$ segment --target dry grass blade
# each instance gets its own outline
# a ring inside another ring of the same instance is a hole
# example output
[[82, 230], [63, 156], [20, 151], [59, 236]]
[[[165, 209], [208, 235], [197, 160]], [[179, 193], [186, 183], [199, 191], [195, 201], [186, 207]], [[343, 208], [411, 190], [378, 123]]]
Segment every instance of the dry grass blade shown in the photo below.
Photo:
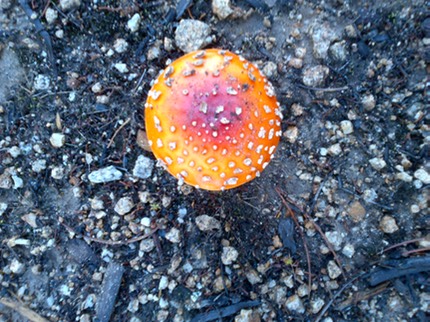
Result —
[[0, 304], [1, 304], [17, 312], [23, 316], [25, 318], [32, 322], [50, 322], [23, 304], [19, 302], [16, 302], [6, 298], [0, 298]]

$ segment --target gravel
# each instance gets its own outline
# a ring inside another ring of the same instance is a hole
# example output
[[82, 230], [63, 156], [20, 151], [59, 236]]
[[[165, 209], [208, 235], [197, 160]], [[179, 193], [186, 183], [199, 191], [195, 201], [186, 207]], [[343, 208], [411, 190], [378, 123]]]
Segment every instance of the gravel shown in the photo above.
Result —
[[211, 29], [209, 25], [201, 21], [189, 19], [184, 19], [180, 21], [180, 22], [176, 30], [175, 35], [175, 41], [177, 46], [185, 53], [198, 50], [210, 44], [214, 40], [210, 37]]
[[113, 166], [108, 166], [108, 167], [93, 171], [88, 176], [89, 181], [92, 183], [104, 183], [119, 180], [122, 178], [122, 172], [118, 170]]

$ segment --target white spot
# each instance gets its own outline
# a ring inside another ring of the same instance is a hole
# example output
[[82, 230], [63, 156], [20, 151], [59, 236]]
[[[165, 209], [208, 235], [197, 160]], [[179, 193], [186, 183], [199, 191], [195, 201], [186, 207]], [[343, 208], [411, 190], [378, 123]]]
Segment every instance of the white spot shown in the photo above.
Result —
[[269, 97], [274, 97], [275, 95], [274, 89], [271, 83], [269, 81], [264, 87], [266, 94]]
[[226, 91], [228, 95], [236, 95], [239, 93], [232, 87], [227, 87]]
[[263, 107], [265, 111], [267, 114], [272, 112], [271, 108], [269, 106], [265, 105]]
[[274, 145], [272, 146], [271, 146], [269, 150], [269, 154], [273, 154], [274, 150], [275, 152], [276, 146]]
[[254, 115], [257, 119], [259, 116], [259, 114], [257, 110], [254, 111]]
[[169, 77], [173, 74], [174, 70], [173, 66], [168, 66], [165, 71], [164, 76], [164, 78], [168, 78]]
[[210, 158], [205, 161], [209, 164], [211, 164], [215, 162], [215, 158]]
[[247, 175], [246, 178], [247, 182], [248, 181], [252, 179], [252, 176], [251, 175]]
[[189, 165], [192, 169], [195, 165], [195, 162], [194, 161], [190, 161], [189, 164]]
[[159, 137], [157, 140], [157, 147], [161, 148], [162, 146], [163, 148], [163, 143], [161, 139]]
[[278, 120], [275, 121], [277, 122], [275, 122], [277, 126], [280, 126], [281, 124], [282, 123]]
[[224, 63], [228, 63], [234, 58], [231, 56], [225, 56], [224, 59]]
[[183, 169], [180, 173], [183, 177], [187, 177], [188, 176], [188, 172], [184, 170]]
[[149, 92], [148, 95], [149, 96], [153, 99], [156, 100], [159, 98], [162, 93], [161, 91], [153, 90]]
[[208, 107], [207, 103], [205, 102], [203, 102], [200, 104], [199, 111], [204, 113], [205, 114], [207, 113]]
[[257, 161], [258, 164], [261, 165], [263, 161], [264, 158], [263, 155], [260, 155], [259, 159]]
[[276, 136], [279, 137], [282, 135], [282, 131], [281, 130], [276, 132]]
[[272, 129], [274, 128], [270, 129], [269, 133], [268, 138], [270, 141], [272, 139], [275, 133], [274, 129]]
[[213, 167], [212, 166], [212, 171], [216, 171], [215, 172], [219, 170], [219, 167], [217, 166]]
[[191, 122], [192, 126], [196, 127], [195, 126], [197, 125], [197, 121], [193, 121]]
[[194, 146], [193, 149], [194, 152], [198, 152], [198, 147], [196, 146]]
[[245, 136], [246, 135], [242, 132], [243, 133], [240, 133], [239, 137], [243, 139]]
[[262, 166], [263, 169], [265, 169], [269, 163], [270, 162], [264, 162]]
[[243, 170], [239, 168], [237, 168], [232, 172], [235, 174], [239, 174], [243, 173]]
[[197, 171], [200, 172], [203, 170], [202, 167], [198, 166], [200, 167], [197, 167]]
[[220, 71], [218, 70], [215, 71], [211, 74], [215, 77], [218, 77], [220, 75]]
[[217, 145], [213, 145], [212, 148], [214, 148], [212, 149], [216, 151], [218, 148], [218, 146]]
[[173, 160], [169, 157], [165, 157], [165, 162], [169, 165], [171, 165], [173, 162]]
[[256, 151], [259, 155], [260, 154], [263, 148], [263, 145], [259, 145], [256, 149]]
[[222, 178], [225, 178], [226, 176], [226, 174], [224, 172], [220, 174], [221, 179]]
[[186, 125], [182, 125], [182, 129], [185, 130], [186, 130], [187, 126], [186, 128]]
[[260, 177], [260, 173], [261, 175], [260, 171], [257, 171], [256, 173], [256, 177]]
[[207, 150], [205, 149], [204, 149], [201, 154], [204, 155], [208, 154], [207, 153]]
[[231, 160], [228, 164], [228, 167], [231, 168], [235, 167], [236, 163], [232, 161]]
[[272, 126], [273, 126], [275, 122], [274, 121], [272, 118], [270, 121], [269, 119], [269, 125]]
[[203, 134], [199, 131], [198, 133], [197, 131], [197, 135], [200, 136]]
[[204, 64], [204, 60], [203, 59], [199, 59], [193, 62], [194, 67], [195, 66], [202, 66]]
[[230, 178], [227, 180], [226, 180], [224, 184], [227, 185], [234, 185], [238, 182], [238, 178], [236, 177], [232, 177]]
[[228, 153], [227, 149], [223, 149], [222, 151], [222, 155], [227, 155], [227, 151]]
[[212, 181], [212, 178], [209, 176], [203, 176], [202, 179], [203, 182], [208, 182]]
[[238, 143], [237, 139], [234, 138], [232, 141], [233, 144], [237, 144]]
[[177, 163], [179, 164], [183, 164], [185, 160], [183, 158], [179, 157], [177, 159]]
[[246, 166], [250, 166], [252, 163], [252, 159], [250, 158], [246, 158], [243, 162]]
[[235, 110], [236, 114], [239, 115], [242, 113], [242, 108], [240, 107], [236, 107]]
[[235, 153], [236, 156], [240, 156], [241, 153], [238, 149]]
[[156, 129], [157, 127], [158, 132], [162, 132], [162, 130], [161, 123], [159, 119], [155, 114], [153, 118], [155, 125]]
[[219, 132], [216, 131], [212, 132], [212, 136], [215, 137], [219, 136], [218, 135], [218, 133]]
[[220, 105], [216, 107], [215, 113], [218, 113], [216, 114], [223, 112], [224, 110], [224, 106]]
[[184, 149], [182, 153], [183, 153], [184, 156], [188, 156], [188, 154], [189, 154], [187, 150]]
[[189, 93], [190, 92], [186, 89], [183, 89], [182, 91], [183, 95], [187, 96]]
[[248, 148], [248, 149], [252, 150], [253, 146], [254, 146], [254, 142], [249, 142], [247, 146]]
[[254, 128], [253, 124], [251, 122], [249, 125], [248, 123], [248, 128], [252, 131]]
[[153, 145], [153, 141], [152, 140], [148, 140], [148, 145], [151, 147]]
[[195, 74], [195, 70], [186, 70], [182, 72], [182, 74], [184, 77], [188, 77], [193, 75]]
[[258, 136], [259, 138], [263, 138], [264, 139], [266, 135], [266, 129], [265, 131], [264, 127], [261, 127], [259, 131]]
[[193, 58], [196, 59], [203, 58], [205, 56], [206, 52], [203, 50], [201, 51], [199, 51], [196, 55], [195, 54]]
[[[254, 82], [256, 81], [256, 78], [253, 74], [253, 72], [252, 74], [250, 70], [248, 73], [248, 75], [249, 79]], [[246, 66], [245, 69], [247, 68]]]
[[169, 149], [173, 151], [174, 150], [176, 149], [177, 145], [177, 143], [175, 142], [169, 142], [168, 147], [169, 145]]
[[275, 110], [275, 115], [277, 115], [282, 121], [283, 117], [283, 114], [282, 114], [280, 109], [278, 108], [276, 109]]
[[173, 134], [176, 130], [176, 127], [172, 125], [170, 128], [170, 130]]

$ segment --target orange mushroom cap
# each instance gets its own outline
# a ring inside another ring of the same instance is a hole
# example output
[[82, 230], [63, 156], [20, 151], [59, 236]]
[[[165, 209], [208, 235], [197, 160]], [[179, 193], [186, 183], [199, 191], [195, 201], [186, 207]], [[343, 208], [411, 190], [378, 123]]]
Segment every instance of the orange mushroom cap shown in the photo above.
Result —
[[239, 56], [228, 51], [216, 49], [210, 49], [186, 54], [173, 62], [158, 76], [148, 94], [145, 110], [145, 121], [148, 141], [156, 158], [162, 161], [170, 173], [177, 178], [195, 187], [210, 190], [222, 190], [237, 187], [257, 177], [273, 157], [281, 135], [281, 123], [282, 115], [271, 84], [256, 66]]

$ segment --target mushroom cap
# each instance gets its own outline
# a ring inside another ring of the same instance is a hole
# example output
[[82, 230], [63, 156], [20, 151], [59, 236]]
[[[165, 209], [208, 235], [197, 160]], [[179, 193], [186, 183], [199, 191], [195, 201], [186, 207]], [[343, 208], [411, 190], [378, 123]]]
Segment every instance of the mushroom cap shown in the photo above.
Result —
[[217, 49], [210, 49], [186, 54], [173, 62], [158, 76], [149, 92], [145, 108], [145, 122], [148, 141], [154, 154], [166, 167], [173, 176], [195, 187], [210, 190], [224, 190], [239, 186], [257, 177], [273, 157], [281, 135], [281, 121], [282, 115], [272, 85], [255, 65], [241, 57], [228, 51]]

